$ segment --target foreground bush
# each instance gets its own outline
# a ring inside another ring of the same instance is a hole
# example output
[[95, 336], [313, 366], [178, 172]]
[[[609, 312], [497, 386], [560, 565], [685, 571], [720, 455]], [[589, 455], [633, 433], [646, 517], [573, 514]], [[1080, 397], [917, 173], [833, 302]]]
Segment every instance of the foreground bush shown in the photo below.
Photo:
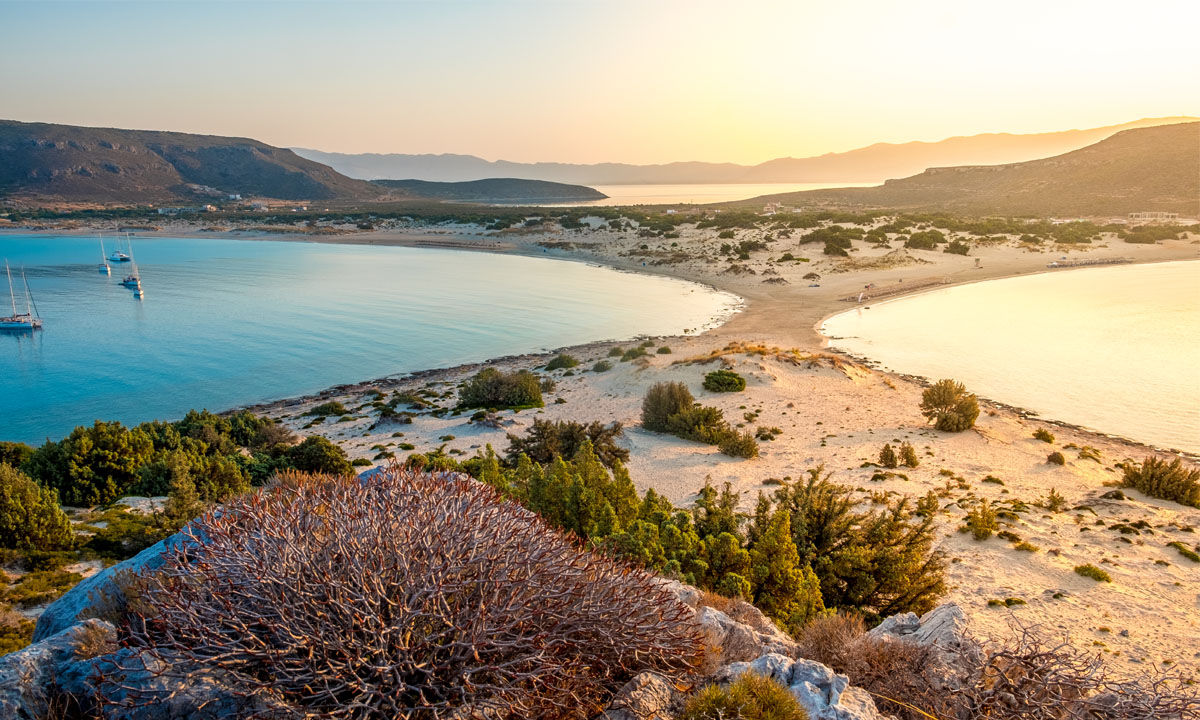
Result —
[[737, 373], [731, 370], [716, 370], [705, 375], [703, 382], [703, 387], [712, 392], [739, 392], [744, 390], [746, 386], [746, 382], [744, 378]]
[[809, 716], [788, 689], [773, 679], [748, 671], [727, 687], [716, 685], [706, 686], [688, 698], [680, 715], [679, 720], [808, 720]]
[[1122, 486], [1136, 489], [1151, 497], [1169, 500], [1188, 506], [1200, 508], [1200, 469], [1184, 467], [1182, 462], [1178, 457], [1169, 463], [1162, 459], [1152, 456], [1146, 458], [1141, 464], [1127, 463], [1123, 466]]
[[460, 392], [460, 405], [465, 408], [491, 408], [495, 409], [544, 407], [540, 382], [536, 375], [526, 370], [511, 373], [503, 372], [494, 368], [485, 368], [465, 383]]
[[[160, 570], [140, 579], [124, 643], [131, 654], [122, 668], [137, 674], [146, 665], [169, 681], [217, 667], [235, 695], [245, 693], [278, 707], [280, 716], [377, 719], [445, 717], [464, 705], [495, 719], [590, 717], [611, 692], [638, 672], [653, 670], [674, 677], [694, 666], [703, 651], [691, 610], [658, 585], [652, 576], [587, 552], [487, 486], [462, 475], [419, 473], [394, 466], [366, 481], [330, 476], [286, 475], [262, 493], [241, 498], [190, 526], [194, 546], [174, 549]], [[127, 707], [167, 701], [165, 696], [126, 695]]]
[[964, 385], [950, 379], [942, 379], [923, 392], [920, 407], [923, 415], [939, 430], [951, 432], [961, 432], [973, 427], [979, 414], [979, 408], [975, 395], [967, 392]]

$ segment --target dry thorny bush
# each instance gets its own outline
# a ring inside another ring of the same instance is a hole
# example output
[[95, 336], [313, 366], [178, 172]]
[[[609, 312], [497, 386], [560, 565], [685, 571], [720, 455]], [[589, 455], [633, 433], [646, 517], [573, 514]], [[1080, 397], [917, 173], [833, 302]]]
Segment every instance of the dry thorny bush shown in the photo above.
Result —
[[479, 716], [502, 718], [564, 718], [593, 716], [612, 691], [639, 671], [652, 670], [676, 677], [699, 662], [702, 646], [692, 613], [650, 575], [583, 550], [571, 538], [549, 528], [534, 515], [466, 476], [413, 471], [394, 466], [365, 480], [295, 474], [282, 477], [270, 487], [203, 516], [189, 528], [193, 542], [178, 545], [160, 570], [142, 577], [127, 618], [122, 667], [104, 678], [108, 710], [167, 700], [132, 679], [150, 672], [160, 682], [212, 677], [245, 701], [244, 715], [340, 718], [441, 718], [467, 706]]
[[1014, 624], [1011, 638], [999, 645], [985, 646], [979, 656], [947, 655], [938, 650], [899, 639], [866, 635], [861, 620], [849, 615], [822, 617], [808, 626], [798, 639], [802, 656], [819, 661], [848, 676], [851, 683], [870, 691], [881, 711], [909, 720], [1145, 720], [1193, 720], [1200, 717], [1200, 691], [1183, 676], [1152, 672], [1135, 679], [1119, 679], [1106, 671], [1100, 656], [1075, 647], [1066, 641], [1053, 641], [1039, 628]]

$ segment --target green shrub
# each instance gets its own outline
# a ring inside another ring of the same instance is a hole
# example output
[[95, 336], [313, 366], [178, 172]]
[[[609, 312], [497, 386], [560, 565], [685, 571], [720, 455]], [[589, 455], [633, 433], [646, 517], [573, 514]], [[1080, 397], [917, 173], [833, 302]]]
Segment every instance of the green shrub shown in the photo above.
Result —
[[1060, 466], [1065, 465], [1066, 460], [1064, 455], [1058, 451], [1054, 451], [1047, 456], [1047, 463], [1051, 464], [1060, 465]]
[[1200, 469], [1185, 467], [1179, 457], [1170, 462], [1152, 456], [1146, 458], [1140, 465], [1135, 463], [1124, 463], [1123, 468], [1122, 486], [1136, 489], [1149, 496], [1172, 501], [1192, 507], [1200, 508]]
[[32, 456], [34, 449], [30, 446], [24, 443], [0, 441], [0, 464], [8, 464], [14, 468], [18, 468]]
[[703, 387], [707, 390], [714, 392], [739, 392], [745, 389], [746, 385], [745, 379], [737, 373], [731, 370], [726, 370], [722, 369], [707, 373], [704, 378]]
[[656, 351], [657, 354], [663, 355], [668, 354], [672, 354], [671, 348], [667, 346], [660, 346]]
[[1052, 444], [1055, 442], [1055, 436], [1044, 428], [1039, 428], [1033, 433], [1033, 437], [1044, 442]]
[[515, 465], [522, 454], [538, 464], [550, 464], [556, 457], [573, 458], [586, 442], [590, 442], [592, 450], [606, 467], [611, 467], [616, 463], [628, 461], [629, 451], [616, 445], [616, 439], [624, 432], [621, 423], [617, 422], [607, 425], [598, 421], [586, 424], [573, 421], [550, 421], [536, 418], [524, 436], [508, 435], [509, 446], [506, 454], [508, 462]]
[[899, 465], [899, 461], [895, 452], [890, 444], [885, 444], [879, 454], [878, 463], [884, 467], [889, 468], [897, 468]]
[[550, 371], [577, 367], [580, 363], [578, 359], [568, 354], [560, 354], [547, 363], [545, 370]]
[[83, 576], [77, 573], [53, 570], [51, 571], [34, 571], [23, 576], [13, 585], [3, 590], [0, 600], [22, 609], [26, 609], [51, 602], [59, 597], [82, 580]]
[[1189, 548], [1181, 542], [1177, 541], [1169, 542], [1167, 547], [1172, 547], [1178, 551], [1180, 555], [1193, 562], [1200, 563], [1200, 554]]
[[0, 656], [20, 650], [31, 643], [36, 621], [25, 617], [6, 606], [0, 606]]
[[759, 456], [759, 446], [755, 437], [748, 432], [741, 432], [730, 429], [721, 435], [717, 443], [718, 449], [727, 456], [741, 458], [753, 458]]
[[809, 716], [787, 688], [770, 678], [748, 671], [728, 686], [708, 685], [690, 696], [685, 703], [678, 720], [808, 720]]
[[290, 467], [305, 472], [341, 475], [350, 475], [354, 472], [343, 449], [322, 436], [310, 436], [298, 445], [288, 450], [286, 454]]
[[365, 458], [354, 458], [350, 463], [352, 467], [367, 467], [372, 465], [373, 463], [369, 460]]
[[920, 462], [915, 449], [909, 442], [906, 441], [901, 444], [900, 453], [900, 457], [902, 462], [906, 467], [915, 468], [919, 466]]
[[648, 430], [659, 432], [669, 432], [668, 420], [673, 416], [691, 408], [695, 401], [687, 386], [680, 382], [660, 382], [649, 388], [643, 401], [642, 410], [642, 424]]
[[37, 485], [32, 479], [7, 464], [0, 464], [0, 547], [27, 550], [52, 550], [70, 547], [73, 541], [73, 533], [69, 520], [58, 504], [57, 494], [51, 489]]
[[620, 347], [613, 347], [608, 353], [608, 357], [615, 357], [619, 358], [625, 353], [624, 349]]
[[48, 442], [32, 454], [23, 469], [40, 485], [57, 490], [60, 502], [72, 506], [92, 506], [111, 502], [123, 496], [137, 480], [139, 469], [151, 459], [154, 447], [150, 437], [141, 429], [128, 429], [118, 422], [97, 421], [90, 427], [79, 426], [61, 442]]
[[942, 379], [923, 392], [920, 407], [923, 415], [939, 430], [950, 432], [961, 432], [973, 427], [980, 411], [975, 395], [967, 392], [965, 386], [951, 379]]
[[944, 253], [958, 254], [964, 256], [968, 255], [969, 245], [959, 240], [952, 240], [943, 250]]
[[538, 377], [532, 373], [524, 370], [510, 373], [493, 368], [485, 368], [469, 380], [460, 391], [460, 408], [492, 408], [497, 409], [543, 407], [542, 390]]
[[638, 346], [625, 351], [621, 356], [620, 360], [623, 362], [627, 362], [638, 358], [647, 356], [648, 352], [644, 347]]
[[342, 416], [348, 414], [347, 408], [340, 401], [330, 401], [315, 406], [306, 412], [305, 415], [314, 416]]
[[1111, 583], [1112, 581], [1108, 573], [1092, 564], [1085, 564], [1074, 567], [1074, 572], [1079, 575], [1093, 579], [1099, 582]]
[[594, 372], [599, 373], [606, 372], [612, 369], [613, 365], [612, 363], [606, 360], [600, 360], [593, 365], [591, 369]]
[[1051, 488], [1047, 495], [1046, 499], [1043, 504], [1044, 507], [1052, 512], [1061, 512], [1067, 505], [1065, 498], [1055, 489]]
[[968, 513], [966, 517], [966, 529], [970, 531], [975, 540], [984, 540], [990, 537], [998, 528], [997, 513], [988, 500], [983, 499], [974, 506]]

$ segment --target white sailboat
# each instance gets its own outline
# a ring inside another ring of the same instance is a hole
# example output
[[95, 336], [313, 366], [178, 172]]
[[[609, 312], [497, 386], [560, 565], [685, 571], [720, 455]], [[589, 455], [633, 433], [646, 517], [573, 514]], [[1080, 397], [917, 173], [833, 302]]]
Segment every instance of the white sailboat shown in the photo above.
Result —
[[100, 274], [110, 275], [111, 273], [110, 267], [106, 260], [102, 234], [99, 238], [101, 253], [101, 263], [98, 264], [98, 270]]
[[33, 331], [42, 327], [42, 321], [36, 314], [36, 307], [33, 303], [32, 295], [22, 270], [22, 277], [26, 298], [26, 311], [18, 314], [10, 266], [6, 259], [5, 264], [9, 287], [12, 310], [12, 315], [7, 317], [0, 317], [0, 330], [7, 331]]
[[131, 243], [128, 237], [126, 239], [129, 252], [126, 256], [131, 265], [129, 274], [121, 281], [121, 285], [134, 290], [138, 291], [140, 298], [141, 285], [139, 273], [137, 266], [132, 257], [132, 250]]
[[[117, 249], [107, 257], [109, 261], [118, 263], [131, 262], [132, 260], [131, 246], [128, 253], [119, 251], [120, 244], [118, 238]], [[128, 245], [129, 240], [127, 235], [126, 240]]]

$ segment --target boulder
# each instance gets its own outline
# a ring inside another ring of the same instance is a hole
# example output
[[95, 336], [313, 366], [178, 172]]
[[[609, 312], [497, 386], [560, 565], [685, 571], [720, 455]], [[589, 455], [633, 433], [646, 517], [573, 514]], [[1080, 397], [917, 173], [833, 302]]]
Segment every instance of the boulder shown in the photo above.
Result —
[[112, 624], [96, 619], [89, 619], [16, 652], [0, 657], [0, 717], [13, 720], [32, 720], [49, 717], [52, 707], [60, 706], [68, 696], [76, 698], [78, 702], [89, 703], [93, 694], [89, 681], [90, 673], [88, 648], [103, 648], [116, 644], [116, 631]]
[[925, 669], [929, 677], [937, 687], [954, 690], [960, 687], [966, 675], [983, 660], [983, 650], [974, 633], [971, 622], [963, 610], [954, 602], [941, 605], [918, 618], [911, 613], [891, 617], [868, 632], [868, 636], [885, 640], [889, 639], [912, 643], [931, 649], [935, 661]]
[[59, 633], [89, 616], [105, 616], [105, 609], [123, 606], [125, 599], [120, 580], [122, 575], [157, 569], [164, 563], [168, 550], [182, 544], [192, 542], [189, 536], [179, 533], [163, 540], [129, 559], [105, 569], [83, 580], [47, 607], [38, 618], [33, 637], [35, 643]]
[[643, 672], [636, 676], [617, 692], [607, 709], [600, 717], [604, 720], [669, 720], [670, 716], [668, 712], [674, 697], [674, 687], [665, 677], [652, 672]]
[[783, 655], [767, 653], [752, 661], [733, 663], [719, 670], [714, 679], [718, 682], [731, 682], [745, 672], [755, 672], [772, 678], [786, 686], [809, 715], [810, 720], [884, 720], [885, 716], [879, 712], [869, 694], [860, 688], [850, 687], [848, 677], [836, 673], [828, 667], [815, 661], [805, 659], [793, 660]]
[[780, 631], [770, 634], [757, 631], [753, 627], [736, 621], [723, 612], [712, 607], [702, 607], [697, 612], [696, 618], [700, 626], [709, 657], [710, 666], [722, 666], [734, 662], [752, 660], [765, 653], [776, 653], [793, 657], [797, 652], [797, 645]]

